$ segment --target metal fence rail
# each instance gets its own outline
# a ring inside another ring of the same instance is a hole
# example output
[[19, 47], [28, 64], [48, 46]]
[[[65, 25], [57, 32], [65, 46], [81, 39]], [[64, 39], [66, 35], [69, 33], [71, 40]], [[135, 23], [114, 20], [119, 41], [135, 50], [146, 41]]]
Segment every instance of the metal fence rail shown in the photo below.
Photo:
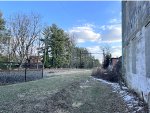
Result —
[[19, 63], [15, 62], [0, 62], [0, 84], [11, 84], [21, 82], [23, 82], [35, 80], [43, 78], [43, 64], [32, 63], [28, 64], [30, 63], [26, 63], [21, 66], [20, 65]]

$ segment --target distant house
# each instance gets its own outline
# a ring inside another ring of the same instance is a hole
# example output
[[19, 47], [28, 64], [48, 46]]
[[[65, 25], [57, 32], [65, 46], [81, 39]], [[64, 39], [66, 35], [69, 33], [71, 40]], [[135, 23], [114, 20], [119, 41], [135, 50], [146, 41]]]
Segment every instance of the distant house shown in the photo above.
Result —
[[111, 58], [111, 59], [110, 63], [111, 61], [110, 65], [113, 67], [116, 65], [119, 59], [120, 58]]
[[42, 63], [42, 57], [38, 56], [30, 56], [29, 59], [29, 63]]
[[42, 61], [42, 57], [38, 56], [30, 56], [28, 60], [26, 61], [29, 63], [26, 64], [25, 62], [23, 66], [25, 68], [26, 67], [32, 69], [36, 69], [44, 67], [43, 66]]
[[110, 61], [109, 69], [112, 70], [116, 65], [119, 60], [121, 60], [122, 57], [117, 57], [119, 58], [111, 58]]
[[144, 99], [149, 105], [150, 107], [150, 1], [122, 1], [122, 54], [123, 58], [122, 62], [124, 79], [125, 79], [127, 84], [130, 89], [132, 89], [140, 95], [140, 97]]

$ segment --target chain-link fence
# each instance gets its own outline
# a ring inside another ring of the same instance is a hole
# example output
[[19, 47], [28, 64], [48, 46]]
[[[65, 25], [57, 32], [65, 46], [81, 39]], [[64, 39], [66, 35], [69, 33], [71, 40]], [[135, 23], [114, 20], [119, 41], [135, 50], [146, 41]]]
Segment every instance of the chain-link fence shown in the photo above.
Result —
[[30, 81], [43, 78], [43, 64], [41, 63], [26, 63], [22, 64], [15, 62], [0, 62], [0, 84], [10, 84], [14, 83], [23, 82]]

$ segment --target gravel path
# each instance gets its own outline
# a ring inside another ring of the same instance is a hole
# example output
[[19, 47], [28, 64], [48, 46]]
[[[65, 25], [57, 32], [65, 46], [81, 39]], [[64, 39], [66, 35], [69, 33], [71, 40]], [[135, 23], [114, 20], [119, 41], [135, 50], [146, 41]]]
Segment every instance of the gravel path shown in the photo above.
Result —
[[107, 84], [97, 81], [95, 81], [91, 76], [90, 78], [91, 71], [86, 70], [81, 70], [76, 72], [71, 72], [71, 74], [66, 74], [64, 73], [59, 76], [54, 76], [40, 80], [26, 83], [3, 86], [0, 87], [0, 113], [128, 113], [128, 108], [121, 97], [117, 93], [113, 92], [111, 86]]

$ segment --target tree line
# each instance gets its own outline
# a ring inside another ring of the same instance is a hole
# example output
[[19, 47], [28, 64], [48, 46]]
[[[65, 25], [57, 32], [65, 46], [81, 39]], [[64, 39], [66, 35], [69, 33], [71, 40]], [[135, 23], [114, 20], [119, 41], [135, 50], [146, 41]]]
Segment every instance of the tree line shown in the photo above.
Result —
[[[75, 37], [70, 35], [62, 29], [57, 26], [56, 24], [52, 24], [51, 26], [46, 26], [46, 27], [42, 25], [40, 16], [39, 15], [34, 13], [30, 14], [15, 14], [11, 16], [10, 20], [6, 22], [3, 18], [2, 13], [0, 13], [0, 62], [19, 62], [21, 67], [21, 65], [29, 60], [30, 56], [38, 56], [42, 57], [42, 61], [45, 67], [48, 68], [92, 68], [98, 66], [99, 66], [99, 60], [94, 58], [86, 48], [77, 47], [76, 43], [75, 42]], [[7, 28], [6, 26], [7, 23]]]

